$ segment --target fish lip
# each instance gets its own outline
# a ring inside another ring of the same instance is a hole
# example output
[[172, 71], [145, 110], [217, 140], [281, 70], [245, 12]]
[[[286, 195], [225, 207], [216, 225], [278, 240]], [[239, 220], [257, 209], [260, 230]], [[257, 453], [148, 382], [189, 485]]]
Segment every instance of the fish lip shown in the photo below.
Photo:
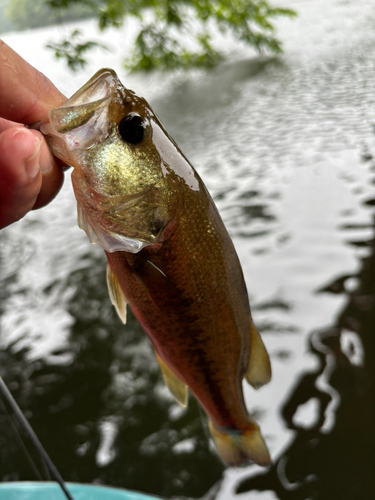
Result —
[[115, 71], [109, 68], [103, 68], [96, 73], [90, 80], [58, 108], [53, 109], [40, 121], [32, 125], [33, 128], [41, 131], [43, 135], [50, 136], [56, 135], [56, 130], [51, 119], [51, 117], [56, 109], [64, 109], [82, 106], [87, 104], [96, 102], [99, 104], [104, 102], [111, 98], [121, 84]]
[[105, 68], [100, 70], [82, 87], [60, 107], [49, 111], [48, 116], [44, 118], [38, 128], [46, 138], [54, 154], [68, 164], [70, 155], [75, 149], [91, 147], [94, 143], [107, 137], [110, 131], [107, 125], [108, 105], [122, 87], [121, 83], [113, 69]]
[[100, 70], [84, 85], [61, 106], [63, 108], [82, 105], [85, 104], [103, 100], [113, 95], [116, 90], [122, 85], [115, 71], [109, 68], [104, 68]]

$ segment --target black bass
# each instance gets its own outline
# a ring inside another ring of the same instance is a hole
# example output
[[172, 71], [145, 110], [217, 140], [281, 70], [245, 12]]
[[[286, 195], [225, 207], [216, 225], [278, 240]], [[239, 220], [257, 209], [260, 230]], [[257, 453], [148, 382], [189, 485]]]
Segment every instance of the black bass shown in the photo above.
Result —
[[249, 460], [261, 465], [270, 464], [270, 456], [257, 424], [247, 413], [242, 390], [243, 377], [256, 389], [271, 379], [270, 362], [261, 338], [252, 321], [247, 292], [241, 268], [235, 249], [212, 199], [200, 178], [161, 124], [145, 100], [123, 86], [112, 69], [102, 69], [60, 108], [52, 110], [41, 128], [53, 153], [66, 163], [74, 167], [72, 181], [78, 204], [78, 218], [80, 227], [85, 230], [91, 242], [99, 244], [106, 252], [108, 263], [107, 278], [110, 296], [122, 320], [126, 321], [126, 304], [130, 306], [151, 341], [164, 378], [174, 397], [183, 405], [187, 405], [187, 387], [198, 400], [208, 416], [210, 430], [219, 454], [227, 464], [237, 465]]

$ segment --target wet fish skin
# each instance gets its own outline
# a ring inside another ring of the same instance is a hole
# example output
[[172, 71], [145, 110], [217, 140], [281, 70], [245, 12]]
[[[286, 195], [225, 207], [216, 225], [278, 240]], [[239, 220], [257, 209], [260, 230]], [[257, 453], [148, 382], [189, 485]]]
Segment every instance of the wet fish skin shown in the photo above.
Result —
[[[255, 421], [247, 413], [242, 391], [242, 381], [245, 376], [255, 388], [269, 382], [271, 371], [268, 356], [252, 321], [246, 287], [237, 254], [213, 201], [200, 178], [160, 123], [145, 100], [123, 87], [112, 70], [104, 69], [99, 72], [61, 108], [52, 111], [42, 129], [54, 154], [74, 167], [72, 178], [79, 209], [79, 222], [92, 242], [100, 244], [105, 249], [109, 265], [109, 287], [111, 297], [123, 319], [125, 303], [129, 304], [153, 345], [165, 379], [179, 401], [184, 402], [184, 385], [188, 387], [201, 404], [210, 419], [210, 430], [220, 455], [227, 464], [236, 465], [249, 459], [261, 465], [270, 463], [269, 453]], [[135, 144], [124, 142], [120, 134], [122, 119], [135, 113], [144, 120], [144, 132], [141, 141]]]

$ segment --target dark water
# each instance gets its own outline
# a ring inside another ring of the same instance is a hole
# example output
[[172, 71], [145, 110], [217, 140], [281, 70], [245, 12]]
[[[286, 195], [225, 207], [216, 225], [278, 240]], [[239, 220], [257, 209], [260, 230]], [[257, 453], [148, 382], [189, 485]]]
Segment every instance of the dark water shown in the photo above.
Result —
[[[12, 392], [40, 439], [45, 445], [63, 477], [72, 481], [90, 482], [94, 479], [98, 482], [151, 492], [160, 492], [167, 497], [182, 490], [182, 486], [189, 480], [189, 495], [200, 495], [202, 491], [200, 470], [210, 462], [208, 485], [220, 476], [221, 466], [209, 450], [196, 405], [193, 401], [187, 413], [173, 413], [171, 401], [162, 385], [154, 357], [142, 331], [130, 314], [125, 335], [118, 335], [122, 329], [106, 294], [104, 260], [91, 259], [89, 266], [73, 273], [67, 279], [66, 286], [74, 286], [77, 290], [66, 305], [75, 323], [70, 327], [68, 347], [52, 352], [55, 357], [68, 356], [73, 362], [59, 365], [40, 359], [29, 362], [27, 349], [18, 349], [17, 345], [11, 344], [1, 353], [1, 368]], [[34, 479], [34, 472], [6, 415], [2, 414], [0, 429], [0, 467], [2, 480]], [[193, 435], [196, 457], [172, 453], [174, 445]], [[111, 430], [115, 442], [111, 451], [116, 456], [114, 460], [106, 450], [105, 439], [110, 441]]]
[[[273, 465], [265, 474], [256, 474], [239, 482], [236, 488], [237, 493], [255, 490], [265, 491], [273, 490], [279, 499], [345, 499], [354, 498], [370, 500], [375, 497], [374, 467], [375, 463], [375, 436], [373, 425], [375, 414], [375, 371], [373, 362], [375, 353], [375, 238], [365, 241], [356, 241], [355, 244], [367, 246], [371, 249], [371, 255], [363, 261], [358, 277], [358, 288], [350, 293], [345, 292], [346, 276], [334, 281], [318, 293], [345, 294], [347, 298], [344, 308], [335, 322], [329, 327], [312, 333], [308, 348], [320, 361], [317, 369], [307, 371], [299, 377], [289, 397], [280, 409], [281, 417], [288, 428], [295, 431], [293, 439]], [[322, 433], [325, 412], [334, 397], [319, 387], [319, 379], [324, 373], [337, 402], [335, 425], [329, 433]], [[309, 401], [316, 401], [317, 411], [316, 422], [308, 428], [293, 422], [299, 407]], [[375, 206], [375, 197], [368, 202]]]
[[[131, 314], [124, 328], [110, 303], [105, 284], [105, 259], [100, 249], [90, 245], [76, 225], [75, 205], [69, 179], [57, 200], [46, 209], [29, 215], [26, 219], [1, 233], [1, 297], [0, 372], [64, 478], [70, 481], [93, 482], [139, 490], [167, 497], [215, 497], [219, 500], [248, 499], [309, 499], [366, 500], [375, 498], [375, 380], [375, 95], [374, 90], [375, 6], [363, 0], [352, 2], [304, 0], [287, 3], [301, 13], [297, 21], [280, 23], [280, 34], [285, 40], [285, 56], [279, 60], [243, 58], [224, 65], [214, 72], [169, 76], [163, 86], [157, 78], [146, 83], [136, 76], [126, 84], [147, 95], [147, 87], [162, 89], [149, 94], [159, 115], [204, 179], [214, 197], [239, 253], [250, 295], [254, 319], [265, 341], [273, 366], [273, 381], [257, 393], [245, 385], [246, 404], [261, 426], [275, 463], [267, 470], [254, 466], [226, 471], [211, 448], [202, 415], [192, 398], [187, 409], [179, 409], [165, 389], [148, 341]], [[24, 435], [22, 441], [4, 407], [0, 402], [0, 479], [6, 481], [47, 478], [46, 472]], [[24, 44], [21, 34], [8, 37], [17, 49]], [[66, 82], [66, 93], [72, 93], [90, 74], [78, 83]]]

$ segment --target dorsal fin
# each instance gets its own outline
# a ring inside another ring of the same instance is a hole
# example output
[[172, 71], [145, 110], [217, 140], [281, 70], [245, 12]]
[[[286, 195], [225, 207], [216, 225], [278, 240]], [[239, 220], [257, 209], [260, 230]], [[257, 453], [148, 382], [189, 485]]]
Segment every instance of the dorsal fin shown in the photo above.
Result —
[[247, 371], [245, 377], [249, 384], [258, 389], [269, 382], [271, 378], [271, 367], [269, 357], [260, 335], [252, 322], [251, 325], [251, 340], [252, 338], [250, 357]]
[[116, 276], [115, 275], [109, 265], [107, 263], [107, 284], [110, 298], [112, 303], [115, 307], [118, 314], [120, 318], [125, 325], [126, 322], [126, 308], [127, 304], [126, 300]]
[[186, 407], [188, 403], [187, 391], [187, 387], [172, 371], [164, 362], [155, 351], [157, 361], [158, 361], [165, 383], [176, 400], [181, 406]]

